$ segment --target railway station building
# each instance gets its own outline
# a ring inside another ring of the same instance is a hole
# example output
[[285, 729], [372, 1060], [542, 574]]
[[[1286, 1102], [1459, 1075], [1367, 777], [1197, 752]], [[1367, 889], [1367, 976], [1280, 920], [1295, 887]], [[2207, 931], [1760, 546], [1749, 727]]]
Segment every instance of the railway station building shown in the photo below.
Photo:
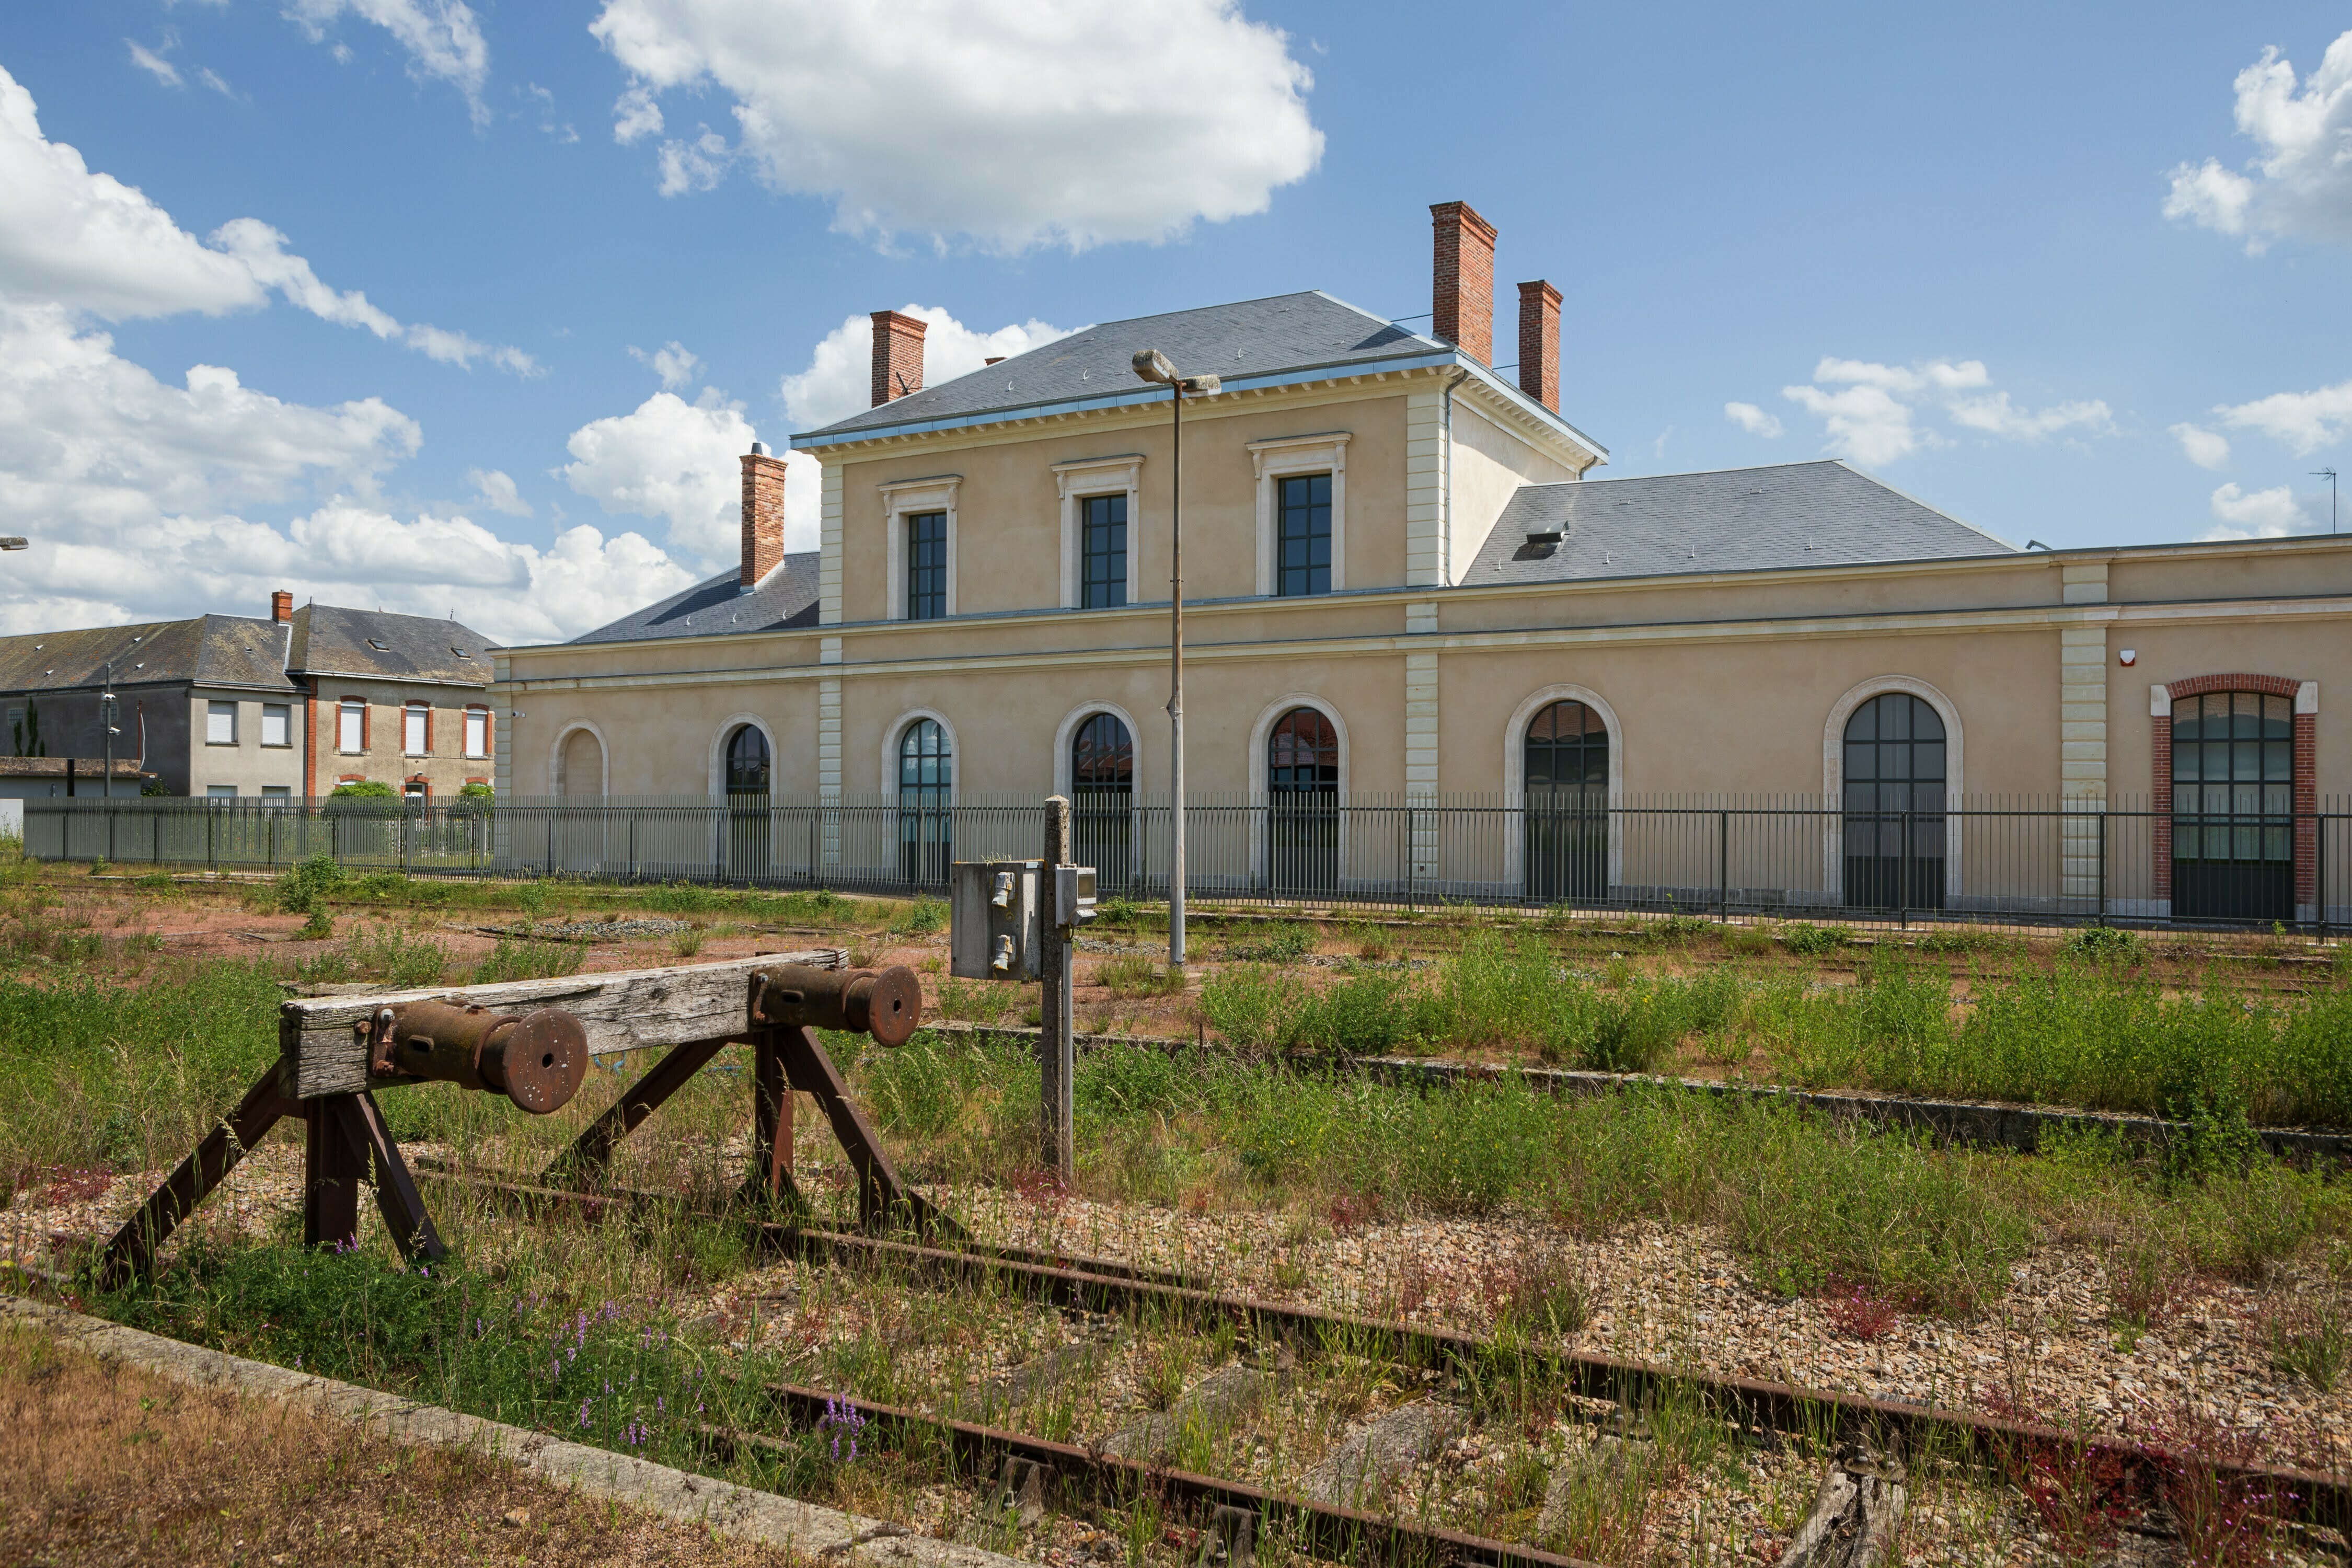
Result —
[[[1614, 480], [1596, 477], [1608, 454], [1558, 408], [1560, 293], [1543, 280], [1518, 284], [1515, 375], [1494, 369], [1494, 229], [1461, 202], [1433, 206], [1433, 315], [1421, 332], [1314, 290], [1107, 323], [938, 385], [923, 385], [921, 321], [876, 312], [871, 408], [742, 462], [740, 565], [568, 644], [498, 650], [499, 794], [617, 807], [631, 798], [724, 800], [745, 822], [665, 862], [713, 855], [747, 879], [935, 881], [946, 858], [1036, 851], [1030, 843], [981, 846], [989, 805], [1075, 793], [1098, 862], [1148, 892], [1165, 866], [1171, 395], [1129, 368], [1142, 348], [1223, 384], [1181, 411], [1191, 885], [1204, 898], [1222, 887], [1752, 909], [1932, 908], [2302, 921], [2352, 913], [2352, 729], [2322, 702], [2352, 691], [2352, 540], [2325, 537], [2029, 551], [1837, 460]], [[785, 464], [822, 468], [820, 548], [782, 550]], [[619, 868], [610, 816], [547, 850], [574, 869]]]

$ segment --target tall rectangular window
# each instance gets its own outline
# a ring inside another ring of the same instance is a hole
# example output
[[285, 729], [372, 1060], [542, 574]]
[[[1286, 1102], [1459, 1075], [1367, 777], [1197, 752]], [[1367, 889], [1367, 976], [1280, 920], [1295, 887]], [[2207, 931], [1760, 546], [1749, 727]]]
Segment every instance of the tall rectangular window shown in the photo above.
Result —
[[429, 707], [423, 703], [412, 702], [405, 705], [404, 710], [404, 752], [405, 755], [419, 756], [426, 754], [429, 748]]
[[1331, 475], [1320, 474], [1281, 478], [1277, 483], [1276, 594], [1283, 596], [1318, 595], [1330, 591], [1331, 540]]
[[947, 559], [947, 518], [944, 510], [911, 514], [907, 518], [908, 551], [907, 618], [910, 619], [943, 618], [946, 614]]
[[361, 699], [348, 698], [341, 701], [338, 710], [338, 751], [342, 753], [356, 754], [365, 751], [365, 703]]
[[206, 727], [206, 744], [211, 745], [235, 745], [236, 742], [236, 721], [237, 705], [233, 701], [212, 701], [207, 704]]
[[290, 704], [263, 704], [261, 713], [262, 729], [260, 743], [266, 747], [290, 747]]
[[488, 755], [488, 726], [489, 715], [487, 710], [469, 709], [465, 712], [464, 726], [464, 755], [469, 758], [480, 758]]
[[1127, 603], [1128, 561], [1127, 496], [1122, 493], [1080, 499], [1081, 607], [1120, 607]]

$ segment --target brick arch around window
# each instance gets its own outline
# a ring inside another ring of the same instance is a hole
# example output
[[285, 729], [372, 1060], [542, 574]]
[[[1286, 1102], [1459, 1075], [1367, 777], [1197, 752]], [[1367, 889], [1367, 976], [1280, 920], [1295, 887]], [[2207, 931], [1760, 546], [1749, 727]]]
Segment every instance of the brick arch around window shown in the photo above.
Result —
[[2319, 683], [2288, 677], [2235, 673], [2195, 677], [2151, 686], [2152, 757], [2151, 821], [2156, 895], [2161, 900], [2172, 898], [2174, 780], [2173, 775], [2173, 702], [2216, 692], [2245, 692], [2289, 698], [2294, 701], [2291, 739], [2294, 773], [2292, 786], [2294, 888], [2297, 910], [2315, 904], [2317, 896], [2316, 767], [2315, 739]]

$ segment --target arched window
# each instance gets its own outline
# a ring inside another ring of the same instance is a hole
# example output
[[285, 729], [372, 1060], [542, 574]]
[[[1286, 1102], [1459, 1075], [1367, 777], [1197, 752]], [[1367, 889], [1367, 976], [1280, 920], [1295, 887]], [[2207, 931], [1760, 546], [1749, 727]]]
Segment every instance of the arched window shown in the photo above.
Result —
[[1338, 881], [1339, 742], [1336, 728], [1328, 717], [1315, 709], [1301, 707], [1287, 710], [1275, 724], [1268, 737], [1267, 765], [1269, 878], [1276, 889], [1304, 891], [1335, 890]]
[[1074, 851], [1079, 864], [1095, 866], [1102, 896], [1126, 885], [1130, 875], [1133, 825], [1134, 756], [1132, 736], [1118, 714], [1097, 711], [1082, 721], [1071, 741], [1070, 776], [1073, 803]]
[[1546, 706], [1530, 720], [1523, 745], [1528, 896], [1546, 902], [1603, 899], [1607, 894], [1609, 827], [1609, 733], [1599, 713], [1580, 700], [1563, 700]]
[[944, 883], [951, 858], [953, 750], [942, 725], [926, 717], [908, 724], [901, 734], [898, 748], [898, 798], [901, 875], [908, 882], [922, 885]]
[[765, 734], [755, 725], [743, 724], [730, 736], [726, 750], [726, 792], [730, 795], [752, 794], [766, 795], [770, 790], [771, 757]]
[[1843, 743], [1844, 901], [1858, 908], [1942, 908], [1946, 883], [1947, 736], [1943, 721], [1930, 702], [1908, 692], [1890, 690], [1864, 701], [1848, 721]]
[[765, 734], [754, 724], [740, 725], [729, 737], [726, 748], [726, 789], [730, 805], [726, 831], [724, 879], [749, 883], [765, 875], [769, 868], [771, 756]]
[[2295, 920], [2294, 700], [2289, 696], [2221, 690], [2176, 700], [2172, 705], [2173, 860], [2171, 885], [2174, 914], [2187, 918], [2283, 921]]

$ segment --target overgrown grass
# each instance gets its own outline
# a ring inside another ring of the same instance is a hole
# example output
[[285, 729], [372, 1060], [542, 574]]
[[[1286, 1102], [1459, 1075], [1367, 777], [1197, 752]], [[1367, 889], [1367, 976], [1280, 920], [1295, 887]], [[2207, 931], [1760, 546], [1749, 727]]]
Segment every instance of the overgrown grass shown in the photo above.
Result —
[[559, 977], [579, 972], [587, 953], [583, 944], [500, 938], [474, 971], [469, 982], [476, 984]]

